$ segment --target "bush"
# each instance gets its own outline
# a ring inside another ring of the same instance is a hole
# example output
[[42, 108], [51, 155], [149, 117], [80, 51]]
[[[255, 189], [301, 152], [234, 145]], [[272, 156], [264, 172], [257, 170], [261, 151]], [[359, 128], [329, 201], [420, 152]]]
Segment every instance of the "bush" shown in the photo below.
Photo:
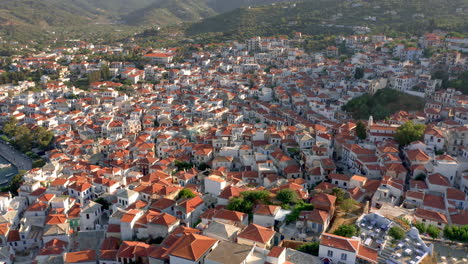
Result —
[[267, 191], [261, 190], [257, 190], [259, 191], [249, 191], [241, 192], [241, 196], [231, 199], [227, 207], [228, 210], [232, 210], [247, 213], [252, 213], [254, 205], [259, 204], [267, 204], [269, 203], [269, 199], [270, 193]]
[[345, 191], [343, 189], [339, 188], [333, 188], [332, 190], [332, 194], [336, 196], [336, 201], [339, 205], [340, 204], [343, 202], [345, 195]]
[[403, 126], [398, 127], [397, 131], [395, 135], [395, 139], [400, 145], [401, 146], [405, 146], [411, 143], [412, 142], [423, 139], [423, 136], [426, 126], [421, 124], [415, 124], [411, 121], [409, 121], [402, 125]]
[[276, 198], [284, 204], [288, 204], [295, 203], [297, 202], [299, 198], [296, 192], [290, 189], [284, 189], [279, 191], [278, 190]]
[[342, 225], [333, 233], [336, 235], [350, 238], [351, 237], [356, 236], [358, 233], [358, 228], [354, 225]]
[[196, 196], [190, 189], [185, 188], [179, 192], [178, 197], [177, 199], [188, 198], [192, 198]]
[[440, 229], [433, 225], [428, 225], [426, 229], [426, 231], [429, 235], [430, 237], [434, 239], [439, 237], [440, 231]]
[[354, 199], [348, 198], [350, 199], [347, 199], [343, 200], [339, 206], [342, 211], [346, 213], [349, 213], [354, 208], [357, 203]]
[[416, 222], [413, 226], [418, 229], [418, 230], [420, 234], [425, 234], [426, 232], [426, 225], [424, 223], [420, 222]]
[[183, 162], [176, 160], [174, 163], [175, 167], [176, 166], [178, 171], [180, 171], [186, 169], [190, 169], [194, 167], [195, 166], [191, 163]]
[[446, 225], [448, 226], [445, 226], [443, 234], [444, 234], [444, 237], [448, 239], [453, 241], [457, 241], [465, 243], [468, 243], [468, 225], [458, 226], [453, 226], [455, 225], [450, 226]]
[[390, 229], [388, 234], [396, 240], [400, 240], [404, 238], [406, 235], [406, 234], [402, 228], [395, 226], [391, 228]]
[[316, 256], [318, 256], [320, 243], [318, 242], [313, 242], [311, 243], [307, 243], [302, 245], [297, 248], [297, 250], [302, 252]]
[[291, 223], [295, 221], [299, 218], [301, 212], [304, 211], [311, 211], [315, 208], [314, 207], [312, 204], [308, 204], [302, 201], [301, 201], [297, 204], [296, 204], [294, 208], [290, 214], [286, 216], [286, 223]]

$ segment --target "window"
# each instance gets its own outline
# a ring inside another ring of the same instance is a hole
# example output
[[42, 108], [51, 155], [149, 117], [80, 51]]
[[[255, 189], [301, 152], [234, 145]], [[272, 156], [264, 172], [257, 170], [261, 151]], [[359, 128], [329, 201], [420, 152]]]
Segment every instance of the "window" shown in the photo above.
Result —
[[328, 250], [327, 255], [329, 257], [333, 257], [333, 251], [332, 250]]
[[342, 260], [346, 261], [347, 259], [347, 254], [343, 253], [341, 255], [341, 260]]

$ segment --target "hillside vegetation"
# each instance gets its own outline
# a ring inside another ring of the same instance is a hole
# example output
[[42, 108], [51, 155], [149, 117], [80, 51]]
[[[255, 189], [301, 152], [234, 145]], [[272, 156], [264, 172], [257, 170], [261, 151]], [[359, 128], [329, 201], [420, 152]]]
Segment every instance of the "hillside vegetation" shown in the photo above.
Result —
[[152, 25], [163, 25], [187, 21], [194, 21], [218, 14], [202, 0], [195, 0], [191, 1], [183, 0], [158, 0], [149, 6], [148, 6], [133, 12], [124, 17], [124, 21], [130, 24], [135, 25], [149, 24]]
[[6, 37], [10, 39], [37, 39], [49, 31], [57, 31], [66, 32], [70, 30], [79, 32], [82, 27], [84, 33], [89, 32], [89, 25], [95, 25], [92, 29], [102, 27], [97, 25], [103, 25], [114, 24], [117, 29], [123, 23], [134, 26], [150, 27], [156, 25], [160, 26], [182, 22], [198, 21], [211, 16], [240, 7], [278, 2], [279, 0], [154, 0], [13, 0], [0, 0], [0, 36]]
[[359, 97], [353, 99], [343, 106], [343, 110], [351, 114], [354, 119], [368, 119], [371, 114], [375, 120], [381, 120], [400, 110], [405, 111], [423, 111], [425, 103], [424, 99], [391, 89], [386, 88], [377, 91], [374, 95], [365, 94]]
[[390, 34], [395, 33], [404, 33], [419, 34], [436, 29], [454, 30], [463, 32], [468, 30], [468, 15], [456, 12], [457, 8], [468, 7], [468, 2], [463, 0], [451, 0], [447, 1], [437, 0], [376, 0], [362, 1], [356, 0], [352, 1], [334, 0], [307, 0], [297, 3], [279, 3], [272, 5], [250, 8], [242, 8], [220, 15], [205, 19], [188, 27], [187, 31], [188, 35], [194, 35], [212, 32], [221, 32], [230, 37], [239, 38], [262, 35], [288, 34], [294, 31], [299, 31], [310, 34], [317, 34], [341, 32], [352, 32], [352, 26], [366, 26], [375, 32]]

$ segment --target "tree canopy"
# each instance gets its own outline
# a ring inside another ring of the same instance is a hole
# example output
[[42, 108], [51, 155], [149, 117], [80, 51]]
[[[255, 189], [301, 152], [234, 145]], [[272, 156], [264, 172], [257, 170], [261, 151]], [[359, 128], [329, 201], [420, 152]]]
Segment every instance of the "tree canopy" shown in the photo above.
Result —
[[446, 225], [443, 233], [444, 237], [448, 239], [453, 241], [457, 241], [465, 243], [468, 243], [468, 225], [459, 226], [451, 225]]
[[394, 227], [391, 227], [388, 234], [396, 240], [400, 240], [404, 238], [406, 236], [405, 231], [401, 228], [397, 226], [392, 226]]
[[47, 149], [51, 144], [54, 138], [53, 132], [48, 130], [44, 127], [38, 127], [32, 130], [26, 126], [22, 125], [20, 126], [15, 118], [10, 118], [3, 126], [3, 133], [10, 139], [11, 139], [14, 146], [23, 152], [30, 151], [32, 147], [36, 146], [42, 149]]
[[23, 177], [26, 172], [27, 171], [21, 170], [12, 178], [8, 186], [2, 188], [1, 191], [4, 192], [10, 192], [13, 196], [17, 196], [18, 194], [18, 190], [23, 182]]
[[246, 213], [252, 213], [253, 207], [257, 204], [269, 204], [269, 198], [270, 194], [268, 191], [260, 190], [253, 191], [249, 191], [241, 192], [241, 197], [236, 197], [230, 200], [229, 204], [227, 205], [227, 209]]
[[354, 78], [356, 79], [360, 79], [364, 77], [364, 69], [359, 67], [358, 66], [355, 70]]
[[340, 208], [343, 212], [348, 213], [352, 210], [357, 203], [354, 199], [350, 198], [343, 200], [339, 206]]
[[430, 237], [434, 239], [439, 237], [439, 235], [441, 231], [440, 229], [433, 225], [428, 225], [426, 228], [426, 232], [428, 233]]
[[336, 235], [342, 236], [345, 237], [349, 237], [356, 236], [358, 232], [358, 230], [356, 226], [351, 224], [352, 225], [342, 225], [333, 233]]
[[178, 199], [188, 198], [192, 198], [196, 196], [190, 189], [185, 188], [181, 190], [178, 195]]
[[359, 139], [363, 140], [367, 138], [367, 131], [366, 126], [362, 121], [358, 121], [356, 125], [356, 135]]
[[397, 131], [395, 135], [395, 139], [401, 146], [405, 146], [414, 141], [421, 140], [423, 139], [423, 137], [426, 126], [421, 124], [415, 124], [411, 121], [408, 121], [397, 129]]
[[315, 207], [311, 204], [306, 203], [301, 200], [295, 205], [291, 213], [286, 216], [286, 221], [287, 223], [291, 223], [295, 221], [299, 218], [301, 212], [304, 211], [312, 211], [314, 208]]
[[284, 189], [279, 191], [278, 190], [276, 198], [284, 204], [288, 204], [295, 203], [297, 202], [299, 198], [296, 192], [290, 189]]
[[316, 256], [318, 256], [320, 243], [318, 242], [310, 242], [312, 243], [307, 243], [302, 245], [297, 248], [297, 250], [302, 252]]
[[371, 114], [375, 120], [382, 120], [394, 113], [398, 111], [419, 111], [424, 109], [424, 100], [418, 97], [414, 96], [396, 90], [385, 88], [377, 91], [375, 94], [371, 95], [367, 93], [361, 96], [354, 98], [341, 108], [351, 114], [354, 119], [368, 119]]

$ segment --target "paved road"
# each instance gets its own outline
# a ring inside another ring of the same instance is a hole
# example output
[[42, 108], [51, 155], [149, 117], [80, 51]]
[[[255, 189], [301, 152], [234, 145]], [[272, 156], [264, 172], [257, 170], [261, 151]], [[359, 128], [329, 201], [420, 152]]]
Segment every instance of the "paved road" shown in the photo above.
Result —
[[1, 156], [12, 164], [17, 167], [18, 170], [24, 170], [28, 171], [32, 169], [32, 163], [31, 159], [19, 151], [18, 151], [12, 147], [2, 142], [0, 142], [0, 156]]

